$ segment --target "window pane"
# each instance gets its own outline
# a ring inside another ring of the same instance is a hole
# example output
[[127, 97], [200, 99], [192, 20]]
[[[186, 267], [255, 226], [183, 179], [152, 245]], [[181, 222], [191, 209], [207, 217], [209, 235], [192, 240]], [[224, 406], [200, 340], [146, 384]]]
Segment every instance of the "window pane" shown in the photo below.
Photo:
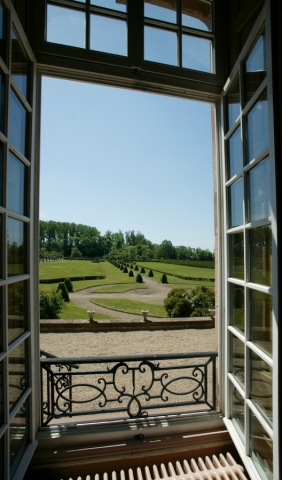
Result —
[[125, 12], [126, 12], [126, 0], [91, 0], [90, 4], [91, 3], [93, 5], [111, 9], [120, 11]]
[[212, 69], [211, 60], [211, 52], [212, 42], [208, 39], [201, 38], [188, 35], [182, 35], [182, 67], [187, 68], [194, 70], [211, 73]]
[[3, 377], [3, 373], [4, 371], [3, 366], [3, 362], [0, 362], [0, 428], [2, 427], [4, 420], [4, 403], [3, 405], [4, 400], [3, 383], [4, 385]]
[[250, 290], [250, 318], [251, 324], [250, 339], [268, 353], [272, 354], [272, 296], [258, 291]]
[[239, 226], [243, 224], [243, 189], [242, 178], [230, 186], [228, 190], [229, 190], [229, 228], [235, 227]]
[[265, 417], [272, 422], [272, 368], [265, 362], [256, 354], [252, 351], [250, 352], [251, 358], [251, 396], [254, 403]]
[[25, 224], [18, 220], [12, 218], [8, 218], [7, 244], [8, 250], [8, 276], [12, 276], [21, 274], [26, 273], [26, 269], [25, 260], [26, 257], [25, 252], [26, 247], [25, 238]]
[[25, 185], [26, 171], [26, 167], [16, 156], [9, 152], [8, 167], [8, 209], [24, 215], [25, 213]]
[[3, 352], [4, 348], [3, 329], [4, 318], [3, 316], [3, 312], [4, 296], [3, 298], [4, 292], [2, 287], [0, 287], [0, 353]]
[[28, 385], [27, 376], [26, 362], [27, 346], [27, 340], [25, 340], [12, 351], [9, 355], [9, 401], [10, 411], [12, 410], [18, 400], [26, 389]]
[[244, 333], [244, 288], [240, 286], [231, 284], [230, 287], [230, 324], [238, 329]]
[[270, 226], [265, 226], [250, 230], [249, 234], [250, 256], [250, 281], [256, 283], [267, 285], [272, 285], [272, 234]]
[[250, 54], [244, 64], [245, 80], [246, 100], [246, 104], [252, 96], [266, 76], [265, 46], [265, 39], [264, 34], [261, 34], [256, 43]]
[[230, 235], [229, 246], [230, 257], [229, 276], [235, 278], [244, 279], [244, 241], [243, 232], [238, 233]]
[[165, 64], [169, 64], [175, 66], [177, 65], [177, 37], [176, 33], [156, 28], [149, 27], [145, 27], [145, 35], [144, 46], [145, 50], [144, 55], [145, 60], [147, 60]]
[[146, 0], [144, 3], [144, 16], [155, 19], [172, 23], [176, 23], [176, 0], [171, 0], [170, 2], [164, 1], [160, 1], [156, 2], [156, 0]]
[[5, 102], [5, 77], [2, 71], [0, 69], [0, 131], [4, 133], [5, 135], [4, 128], [4, 122]]
[[[3, 225], [2, 215], [0, 215], [0, 252], [2, 252], [3, 238], [3, 229], [2, 225]], [[0, 258], [0, 278], [3, 278], [3, 255], [1, 255]], [[1, 316], [1, 311], [0, 314]]]
[[17, 338], [27, 330], [26, 300], [26, 282], [23, 281], [8, 285], [8, 338], [9, 344]]
[[97, 15], [91, 15], [91, 24], [90, 47], [93, 50], [119, 55], [126, 56], [127, 54], [127, 26], [125, 21], [106, 17]]
[[270, 179], [270, 166], [269, 157], [268, 157], [262, 161], [248, 172], [248, 218], [249, 222], [251, 222], [267, 218], [271, 216], [270, 205], [271, 202], [270, 197], [270, 188], [271, 184]]
[[77, 10], [48, 5], [47, 10], [47, 41], [59, 44], [82, 48], [85, 48], [85, 38], [86, 28], [85, 13]]
[[269, 479], [273, 479], [273, 442], [267, 433], [261, 425], [255, 416], [251, 412], [250, 431], [250, 441], [251, 457], [254, 462], [257, 469], [262, 474], [262, 478]]
[[9, 139], [12, 144], [24, 155], [26, 155], [26, 131], [27, 117], [27, 113], [23, 105], [18, 98], [12, 88], [10, 91], [10, 97], [9, 134]]
[[200, 0], [182, 0], [182, 25], [185, 26], [202, 30], [207, 31], [212, 31], [211, 4], [208, 2]]
[[244, 386], [245, 381], [244, 370], [244, 357], [245, 359], [244, 350], [244, 343], [240, 341], [237, 337], [232, 334], [231, 335], [231, 372], [235, 376], [242, 386]]
[[228, 143], [228, 178], [231, 178], [242, 170], [243, 164], [242, 146], [241, 135], [241, 129], [237, 128], [233, 135], [229, 138]]
[[9, 430], [10, 432], [10, 457], [11, 473], [13, 473], [22, 457], [23, 454], [28, 443], [28, 405], [26, 401], [16, 414], [10, 424]]
[[5, 442], [5, 433], [0, 439], [0, 478], [3, 479], [5, 478], [4, 474], [4, 470], [6, 461]]
[[227, 129], [229, 130], [234, 124], [240, 114], [240, 96], [239, 79], [239, 75], [237, 75], [231, 87], [230, 88], [226, 97], [228, 116], [227, 121], [228, 125]]
[[5, 62], [6, 60], [6, 11], [3, 6], [1, 2], [0, 5], [0, 55]]
[[28, 70], [29, 60], [27, 55], [21, 43], [12, 29], [12, 75], [20, 90], [25, 97], [27, 97], [28, 74]]
[[247, 115], [246, 124], [247, 154], [247, 158], [248, 162], [255, 158], [268, 147], [269, 143], [268, 130], [268, 107], [266, 91], [264, 93], [257, 102]]
[[3, 145], [0, 141], [0, 205], [3, 205]]
[[231, 402], [231, 417], [235, 426], [235, 427], [239, 434], [244, 443], [244, 439], [245, 435], [244, 434], [245, 430], [244, 421], [245, 417], [244, 408], [244, 400], [238, 391], [234, 386], [235, 385], [231, 384], [232, 393]]

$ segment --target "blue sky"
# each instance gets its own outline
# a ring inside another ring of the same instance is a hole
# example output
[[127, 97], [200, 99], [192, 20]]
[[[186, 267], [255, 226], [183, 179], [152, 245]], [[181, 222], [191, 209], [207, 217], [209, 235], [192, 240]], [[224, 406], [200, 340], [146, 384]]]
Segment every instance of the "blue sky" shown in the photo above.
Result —
[[213, 188], [211, 136], [211, 109], [209, 104], [86, 83], [54, 79], [45, 77], [43, 83], [41, 129], [41, 150], [40, 219], [80, 223], [96, 227], [103, 235], [106, 231], [131, 230], [140, 231], [155, 244], [166, 239], [177, 245], [214, 249]]

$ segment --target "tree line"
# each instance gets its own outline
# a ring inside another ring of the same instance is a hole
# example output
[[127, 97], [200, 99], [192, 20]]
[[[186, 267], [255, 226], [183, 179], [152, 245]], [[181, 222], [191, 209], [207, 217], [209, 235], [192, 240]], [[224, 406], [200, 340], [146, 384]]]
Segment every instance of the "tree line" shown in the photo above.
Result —
[[40, 220], [40, 256], [43, 258], [47, 256], [60, 256], [72, 258], [106, 258], [110, 260], [120, 259], [123, 260], [141, 260], [145, 261], [163, 259], [194, 260], [214, 260], [214, 253], [207, 249], [195, 248], [183, 246], [174, 246], [170, 240], [163, 240], [160, 244], [156, 244], [147, 239], [141, 232], [132, 230], [124, 232], [120, 231], [116, 232], [107, 231], [103, 236], [97, 228], [74, 223]]

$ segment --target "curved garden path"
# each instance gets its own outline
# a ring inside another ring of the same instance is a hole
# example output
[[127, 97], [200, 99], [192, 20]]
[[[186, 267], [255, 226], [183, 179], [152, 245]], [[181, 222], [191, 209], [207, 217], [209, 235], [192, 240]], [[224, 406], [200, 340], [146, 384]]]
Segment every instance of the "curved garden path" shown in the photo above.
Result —
[[[107, 314], [115, 318], [132, 319], [137, 319], [139, 315], [125, 313], [116, 311], [94, 304], [91, 299], [106, 297], [104, 298], [126, 298], [143, 302], [153, 303], [163, 305], [163, 302], [169, 292], [173, 287], [172, 285], [159, 283], [147, 277], [143, 280], [143, 284], [148, 288], [144, 289], [139, 289], [131, 290], [121, 293], [103, 293], [98, 290], [101, 287], [92, 287], [77, 291], [69, 294], [71, 302], [85, 309], [93, 309], [98, 313]], [[133, 286], [136, 284], [128, 284], [128, 287]], [[97, 293], [94, 292], [97, 288]]]

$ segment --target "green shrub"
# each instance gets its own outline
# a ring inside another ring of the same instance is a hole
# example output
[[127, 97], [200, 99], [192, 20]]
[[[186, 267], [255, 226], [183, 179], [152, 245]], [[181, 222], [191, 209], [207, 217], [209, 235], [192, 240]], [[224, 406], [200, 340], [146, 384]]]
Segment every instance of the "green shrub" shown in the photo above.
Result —
[[191, 303], [192, 310], [191, 317], [202, 317], [210, 315], [209, 309], [213, 309], [215, 306], [215, 293], [212, 289], [205, 286], [198, 286], [189, 293], [188, 297]]
[[140, 273], [139, 272], [136, 276], [136, 282], [139, 283], [143, 283], [143, 279]]
[[152, 270], [150, 269], [148, 276], [149, 277], [154, 277], [154, 274]]
[[134, 270], [136, 271], [140, 270], [138, 268], [138, 265], [136, 263]]
[[124, 270], [122, 269], [124, 268], [122, 264], [120, 264], [120, 270]]
[[134, 274], [132, 270], [130, 270], [128, 275], [130, 276], [128, 277], [134, 277]]
[[171, 318], [185, 317], [189, 317], [191, 313], [191, 304], [187, 296], [187, 290], [183, 288], [173, 288], [168, 294], [164, 302], [164, 307], [167, 312], [168, 316]]
[[145, 268], [143, 266], [140, 271], [140, 273], [145, 273]]
[[134, 268], [132, 263], [130, 266], [131, 270], [132, 269]]
[[64, 282], [60, 282], [58, 285], [57, 290], [57, 292], [60, 292], [64, 301], [67, 302], [69, 302], [69, 295], [66, 287]]
[[125, 266], [123, 270], [123, 273], [128, 273], [128, 270], [126, 266]]
[[47, 293], [40, 291], [40, 319], [56, 319], [58, 318], [58, 314], [61, 312], [64, 307], [64, 302], [61, 293], [54, 290], [50, 293]]
[[73, 285], [70, 279], [68, 278], [67, 277], [64, 281], [66, 287], [68, 292], [72, 292], [73, 290]]
[[163, 273], [160, 281], [162, 282], [160, 283], [166, 283], [164, 284], [168, 283], [167, 277], [165, 273]]

